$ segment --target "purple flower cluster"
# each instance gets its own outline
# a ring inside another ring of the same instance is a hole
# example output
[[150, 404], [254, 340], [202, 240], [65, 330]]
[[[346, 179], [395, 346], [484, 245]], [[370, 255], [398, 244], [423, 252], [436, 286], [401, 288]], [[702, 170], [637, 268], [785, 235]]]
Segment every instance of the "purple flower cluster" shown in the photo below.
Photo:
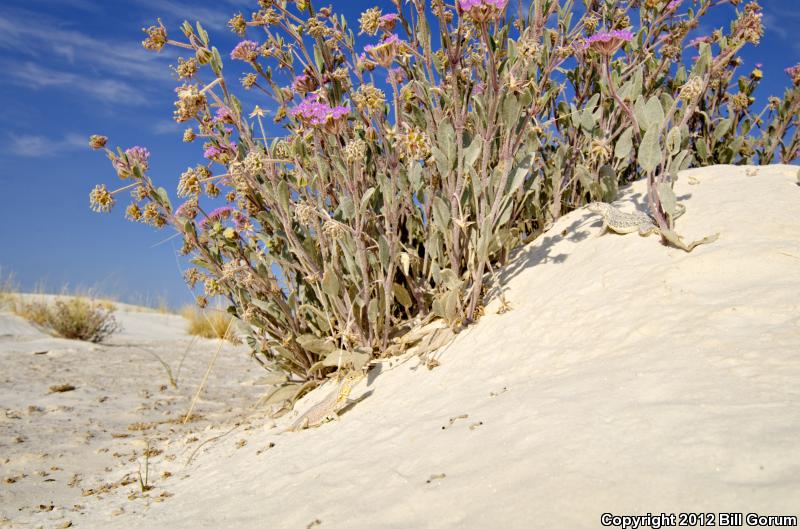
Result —
[[221, 107], [216, 110], [214, 120], [218, 122], [222, 121], [231, 120], [232, 118], [231, 114], [229, 109], [225, 107]]
[[133, 146], [135, 147], [128, 148], [125, 153], [131, 163], [135, 165], [139, 165], [145, 171], [149, 166], [149, 160], [150, 154], [149, 150], [143, 147], [137, 146]]
[[142, 172], [147, 171], [149, 167], [149, 162], [150, 152], [145, 148], [139, 146], [135, 146], [125, 150], [124, 154], [127, 161], [121, 157], [114, 157], [112, 160], [112, 165], [120, 178], [127, 178], [133, 175], [133, 171], [134, 167], [138, 166]]
[[392, 13], [381, 16], [379, 20], [379, 27], [386, 31], [392, 31], [400, 17], [395, 13]]
[[611, 31], [603, 31], [584, 39], [580, 42], [576, 44], [577, 47], [585, 49], [590, 48], [602, 54], [609, 56], [613, 55], [616, 50], [625, 42], [630, 42], [633, 38], [633, 33], [629, 30], [613, 30]]
[[257, 52], [258, 44], [253, 41], [246, 40], [240, 42], [235, 46], [230, 55], [231, 59], [247, 61], [253, 61], [257, 56]]
[[403, 41], [395, 34], [391, 34], [386, 38], [376, 45], [365, 45], [364, 50], [368, 53], [373, 52], [383, 47], [387, 47], [394, 44], [399, 44]]
[[710, 36], [701, 36], [696, 38], [695, 38], [690, 41], [687, 43], [687, 47], [698, 47], [702, 43], [710, 43], [712, 39], [711, 38]]
[[200, 227], [205, 227], [208, 222], [214, 221], [231, 216], [234, 212], [233, 208], [227, 206], [223, 206], [213, 210], [203, 219], [199, 223]]
[[681, 5], [683, 0], [672, 0], [666, 7], [666, 11], [670, 12], [676, 9]]
[[478, 8], [485, 6], [493, 7], [499, 10], [503, 10], [506, 6], [509, 0], [459, 0], [459, 5], [463, 11], [470, 11], [471, 9]]
[[295, 107], [290, 112], [291, 115], [299, 119], [312, 125], [322, 125], [326, 124], [328, 120], [337, 120], [349, 114], [349, 108], [341, 106], [332, 107], [325, 103], [320, 101], [320, 96], [312, 94], [304, 99]]
[[627, 42], [631, 41], [633, 37], [633, 33], [628, 30], [614, 30], [608, 31], [600, 32], [586, 39], [585, 40], [586, 45], [591, 45], [599, 42], [606, 43], [617, 40]]
[[221, 149], [216, 146], [213, 145], [209, 147], [204, 151], [204, 157], [208, 159], [213, 159], [217, 157], [223, 153]]
[[787, 68], [783, 71], [791, 78], [794, 85], [800, 86], [800, 62], [798, 64], [792, 67]]
[[194, 218], [197, 213], [197, 203], [191, 200], [183, 203], [176, 209], [174, 213], [176, 217], [181, 217]]
[[386, 81], [390, 83], [398, 83], [398, 84], [403, 82], [405, 77], [404, 70], [400, 68], [392, 68], [387, 71]]

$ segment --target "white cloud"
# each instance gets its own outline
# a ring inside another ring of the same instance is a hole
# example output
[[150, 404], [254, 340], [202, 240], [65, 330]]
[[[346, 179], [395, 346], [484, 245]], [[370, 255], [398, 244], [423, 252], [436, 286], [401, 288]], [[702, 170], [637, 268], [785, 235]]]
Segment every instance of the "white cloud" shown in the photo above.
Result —
[[11, 80], [28, 87], [38, 89], [57, 87], [83, 93], [93, 99], [105, 103], [114, 103], [130, 105], [137, 105], [147, 103], [147, 98], [131, 84], [118, 80], [103, 78], [95, 78], [64, 71], [59, 72], [44, 68], [32, 62], [26, 62], [21, 64], [1, 65]]
[[[156, 16], [163, 15], [168, 15], [181, 21], [186, 20], [191, 22], [200, 21], [202, 25], [209, 29], [218, 31], [223, 30], [227, 30], [227, 22], [236, 11], [235, 9], [227, 10], [219, 10], [195, 5], [195, 2], [183, 2], [175, 0], [140, 0], [140, 4], [155, 11]], [[252, 1], [250, 5], [255, 4]]]
[[150, 53], [144, 50], [138, 42], [120, 42], [97, 39], [80, 32], [60, 27], [57, 22], [40, 15], [33, 19], [36, 23], [24, 20], [20, 17], [0, 14], [0, 48], [12, 50], [21, 55], [36, 58], [40, 61], [47, 59], [53, 54], [67, 55], [82, 66], [100, 71], [115, 76], [168, 80], [169, 74], [165, 60], [169, 55]]
[[157, 135], [176, 134], [181, 130], [179, 124], [174, 121], [162, 121], [155, 124], [152, 129], [152, 132]]
[[75, 133], [70, 133], [59, 139], [53, 139], [41, 135], [15, 134], [8, 135], [9, 140], [7, 144], [6, 151], [10, 154], [25, 157], [37, 157], [50, 156], [70, 151], [81, 149], [88, 149], [88, 135], [86, 136]]

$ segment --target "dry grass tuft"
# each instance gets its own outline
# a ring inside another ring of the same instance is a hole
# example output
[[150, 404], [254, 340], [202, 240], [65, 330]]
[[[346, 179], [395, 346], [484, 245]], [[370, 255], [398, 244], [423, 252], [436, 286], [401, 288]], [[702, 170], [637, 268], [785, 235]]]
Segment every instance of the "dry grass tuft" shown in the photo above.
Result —
[[192, 335], [212, 339], [226, 339], [234, 343], [238, 343], [239, 339], [233, 334], [233, 327], [231, 324], [232, 316], [221, 310], [200, 310], [191, 306], [187, 306], [182, 309], [180, 313], [188, 322], [188, 327], [187, 332]]
[[57, 299], [52, 302], [43, 299], [26, 301], [21, 296], [17, 296], [11, 307], [14, 313], [65, 338], [74, 339], [98, 343], [103, 341], [120, 328], [113, 314], [115, 310], [113, 303], [106, 301], [100, 301], [79, 297], [73, 297]]

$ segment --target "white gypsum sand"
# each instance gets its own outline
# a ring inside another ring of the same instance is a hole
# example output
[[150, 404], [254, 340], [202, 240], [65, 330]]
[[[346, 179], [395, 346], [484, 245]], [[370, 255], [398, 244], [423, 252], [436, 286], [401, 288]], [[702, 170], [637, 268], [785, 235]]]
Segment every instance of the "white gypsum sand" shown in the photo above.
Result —
[[[99, 395], [88, 390], [44, 397], [49, 381], [59, 379], [54, 368], [35, 368], [29, 338], [2, 338], [2, 405], [23, 418], [1, 418], [4, 454], [13, 446], [12, 461], [4, 463], [3, 474], [25, 472], [29, 476], [2, 486], [2, 515], [33, 524], [69, 520], [80, 527], [303, 528], [599, 527], [602, 513], [720, 512], [800, 515], [800, 389], [800, 229], [800, 191], [794, 166], [761, 167], [750, 177], [745, 167], [717, 166], [683, 172], [675, 190], [687, 210], [675, 229], [689, 242], [720, 231], [720, 239], [688, 253], [660, 245], [656, 237], [599, 235], [601, 220], [584, 208], [561, 218], [548, 232], [520, 250], [501, 274], [511, 311], [498, 316], [499, 300], [488, 303], [485, 316], [436, 355], [440, 366], [429, 372], [419, 360], [380, 364], [380, 373], [357, 386], [350, 398], [365, 397], [334, 423], [295, 433], [281, 433], [292, 415], [274, 422], [248, 410], [258, 370], [239, 357], [221, 355], [231, 363], [216, 368], [206, 390], [215, 397], [206, 405], [229, 406], [203, 420], [209, 431], [165, 431], [150, 445], [162, 451], [150, 459], [153, 489], [142, 499], [136, 482], [85, 498], [68, 497], [62, 485], [42, 486], [35, 470], [50, 463], [35, 457], [39, 452], [57, 452], [44, 430], [58, 428], [58, 416], [84, 422], [94, 438], [72, 440], [71, 457], [98, 458], [97, 447], [130, 454], [130, 439], [112, 439], [109, 434], [136, 420], [135, 402], [156, 402], [162, 367], [143, 357], [124, 366], [132, 374], [100, 392], [111, 399], [129, 399], [106, 409], [84, 401]], [[85, 373], [121, 371], [107, 349], [92, 351], [70, 343], [47, 346], [74, 348], [82, 363], [68, 377], [82, 387], [92, 386]], [[83, 488], [100, 476], [113, 483], [137, 466], [127, 459], [105, 473], [96, 464], [84, 473]], [[639, 181], [623, 194], [622, 208], [643, 207], [646, 187]], [[50, 406], [69, 405], [73, 410], [27, 418], [26, 404], [46, 403]], [[12, 441], [14, 434], [26, 437], [26, 461]], [[184, 406], [195, 386], [186, 381], [179, 398]], [[330, 389], [326, 387], [302, 400], [301, 410]], [[53, 500], [54, 510], [40, 513], [33, 506]], [[192, 371], [195, 382], [205, 367], [204, 363]], [[217, 439], [238, 420], [242, 426]], [[137, 393], [145, 389], [153, 396], [143, 400]], [[70, 476], [53, 473], [59, 484]]]

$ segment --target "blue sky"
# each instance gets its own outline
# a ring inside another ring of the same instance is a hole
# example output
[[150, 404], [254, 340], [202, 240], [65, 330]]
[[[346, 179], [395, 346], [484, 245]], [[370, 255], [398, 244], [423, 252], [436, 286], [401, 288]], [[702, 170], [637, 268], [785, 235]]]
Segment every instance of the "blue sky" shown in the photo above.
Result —
[[[38, 282], [55, 291], [64, 286], [91, 287], [126, 300], [142, 301], [165, 297], [175, 307], [192, 299], [181, 279], [175, 254], [178, 241], [159, 244], [171, 234], [125, 221], [120, 206], [110, 214], [95, 214], [88, 209], [88, 191], [97, 183], [114, 184], [112, 171], [106, 157], [85, 147], [88, 136], [94, 132], [110, 136], [113, 146], [145, 145], [151, 152], [151, 177], [166, 187], [173, 190], [179, 173], [200, 161], [200, 146], [183, 144], [180, 138], [183, 127], [171, 121], [174, 81], [167, 66], [176, 63], [177, 52], [169, 48], [159, 55], [143, 50], [141, 28], [151, 25], [158, 16], [174, 34], [183, 19], [201, 20], [224, 56], [238, 40], [225, 26], [232, 13], [254, 10], [257, 0], [5, 0], [0, 3], [0, 97], [5, 103], [0, 118], [0, 266], [5, 273], [12, 272], [23, 289], [32, 289]], [[800, 0], [763, 0], [766, 34], [759, 48], [748, 47], [744, 54], [746, 72], [759, 61], [766, 76], [758, 97], [782, 92], [788, 81], [782, 69], [800, 61], [800, 43], [793, 28], [800, 27]], [[389, 1], [351, 1], [337, 8], [355, 26], [358, 13], [374, 4], [391, 10]], [[701, 32], [723, 24], [724, 16], [715, 16]], [[245, 105], [259, 101], [248, 97]]]

